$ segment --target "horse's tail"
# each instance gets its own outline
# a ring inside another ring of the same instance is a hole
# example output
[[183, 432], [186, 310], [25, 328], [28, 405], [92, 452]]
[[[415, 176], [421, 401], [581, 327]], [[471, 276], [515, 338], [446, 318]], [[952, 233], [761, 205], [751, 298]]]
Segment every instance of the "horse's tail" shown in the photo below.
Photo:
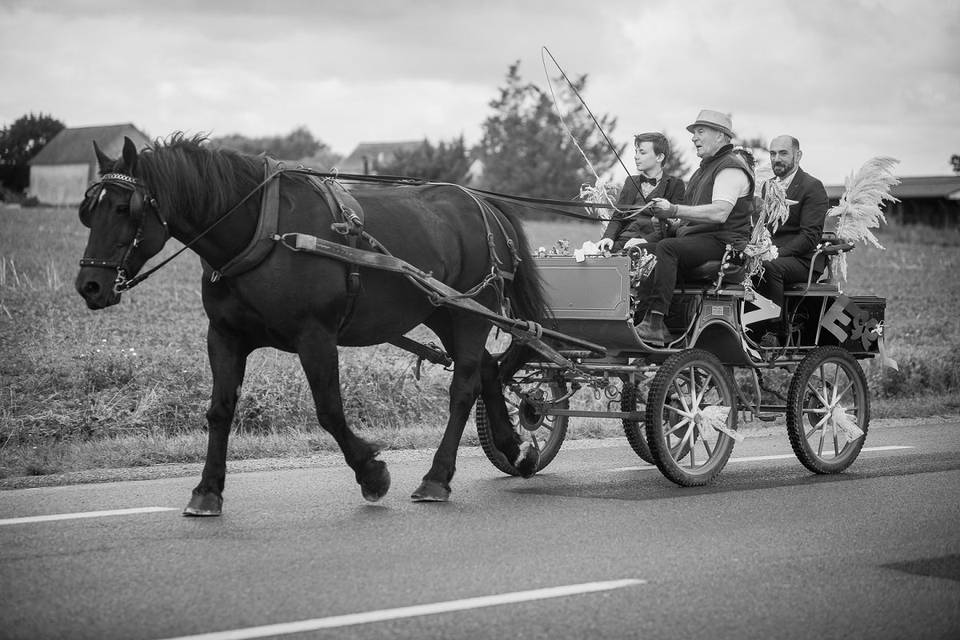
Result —
[[520, 319], [542, 322], [549, 317], [549, 309], [547, 305], [543, 279], [534, 260], [529, 241], [517, 216], [498, 203], [498, 208], [508, 220], [514, 231], [516, 238], [515, 247], [519, 262], [516, 266], [512, 285], [508, 287], [507, 293], [510, 298], [513, 315]]

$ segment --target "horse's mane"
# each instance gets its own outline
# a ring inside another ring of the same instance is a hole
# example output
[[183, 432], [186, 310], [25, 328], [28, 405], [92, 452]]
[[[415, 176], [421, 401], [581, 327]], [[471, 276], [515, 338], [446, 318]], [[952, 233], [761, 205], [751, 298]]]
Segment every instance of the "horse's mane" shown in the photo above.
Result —
[[231, 209], [241, 199], [256, 188], [263, 178], [263, 159], [231, 150], [212, 147], [204, 135], [187, 136], [181, 132], [175, 132], [165, 139], [159, 139], [141, 151], [134, 173], [148, 185], [163, 211], [169, 215], [182, 215], [194, 211], [206, 217], [221, 215]]

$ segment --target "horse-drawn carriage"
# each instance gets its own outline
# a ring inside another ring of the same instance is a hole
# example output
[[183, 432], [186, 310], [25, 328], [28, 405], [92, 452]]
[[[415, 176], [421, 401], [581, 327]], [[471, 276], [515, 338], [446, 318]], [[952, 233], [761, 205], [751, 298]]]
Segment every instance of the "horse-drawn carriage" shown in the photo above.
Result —
[[[747, 329], [762, 312], [751, 289], [729, 279], [722, 262], [707, 263], [678, 286], [666, 322], [673, 339], [662, 348], [642, 342], [635, 329], [636, 283], [641, 254], [636, 250], [626, 255], [598, 255], [582, 258], [554, 255], [535, 258], [545, 278], [552, 315], [551, 328], [604, 345], [604, 353], [558, 349], [571, 362], [567, 367], [545, 358], [533, 358], [504, 380], [505, 390], [514, 407], [514, 427], [541, 447], [540, 468], [551, 462], [563, 442], [569, 417], [620, 418], [630, 445], [643, 460], [656, 464], [669, 479], [683, 486], [706, 484], [722, 470], [738, 438], [739, 415], [769, 421], [784, 413], [791, 446], [802, 464], [815, 473], [835, 473], [846, 469], [859, 455], [869, 423], [869, 398], [865, 376], [857, 361], [878, 355], [882, 339], [885, 299], [843, 295], [829, 272], [826, 282], [809, 281], [787, 290], [784, 310], [790, 329], [785, 345], [773, 348], [758, 345]], [[793, 372], [783, 404], [765, 402], [763, 373], [775, 367]], [[516, 471], [489, 443], [485, 410], [481, 401], [476, 415], [481, 444], [490, 461], [505, 473]], [[571, 398], [585, 386], [607, 405], [598, 409], [571, 408]], [[853, 247], [828, 236], [817, 250], [826, 256], [848, 251]]]
[[[336, 440], [368, 501], [386, 495], [391, 479], [376, 445], [358, 436], [346, 422], [340, 392], [337, 345], [360, 346], [389, 342], [433, 361], [452, 363], [448, 424], [431, 466], [411, 498], [416, 501], [447, 501], [461, 435], [475, 401], [479, 440], [492, 463], [507, 473], [529, 476], [553, 460], [564, 437], [568, 418], [586, 415], [621, 419], [633, 449], [680, 485], [706, 484], [724, 467], [737, 437], [738, 414], [745, 412], [763, 419], [785, 410], [792, 446], [803, 464], [819, 474], [844, 470], [858, 456], [869, 421], [869, 399], [859, 359], [875, 356], [882, 342], [883, 299], [846, 297], [836, 287], [813, 282], [789, 294], [785, 311], [792, 330], [783, 348], [761, 349], [744, 332], [755, 312], [749, 287], [728, 283], [725, 265], [713, 265], [705, 283], [687, 283], [675, 297], [668, 321], [674, 339], [662, 349], [642, 342], [633, 327], [640, 255], [590, 256], [580, 262], [568, 256], [534, 256], [520, 223], [530, 199], [410, 179], [328, 174], [210, 147], [178, 134], [141, 152], [127, 138], [120, 159], [96, 151], [102, 176], [88, 191], [78, 214], [91, 231], [75, 286], [92, 310], [110, 306], [180, 252], [144, 271], [145, 264], [173, 237], [202, 257], [202, 298], [209, 321], [207, 340], [213, 383], [207, 418], [210, 439], [203, 473], [184, 514], [206, 516], [221, 514], [228, 438], [249, 353], [266, 346], [298, 354], [311, 388], [319, 422]], [[794, 370], [784, 407], [762, 402], [761, 373], [771, 366]], [[570, 398], [584, 385], [609, 401], [605, 410], [571, 408]], [[515, 342], [498, 360], [485, 347], [492, 326], [509, 331]], [[438, 336], [446, 352], [410, 340], [405, 334], [422, 323]], [[742, 372], [751, 384], [740, 384], [733, 372]], [[848, 249], [826, 243], [824, 253]]]

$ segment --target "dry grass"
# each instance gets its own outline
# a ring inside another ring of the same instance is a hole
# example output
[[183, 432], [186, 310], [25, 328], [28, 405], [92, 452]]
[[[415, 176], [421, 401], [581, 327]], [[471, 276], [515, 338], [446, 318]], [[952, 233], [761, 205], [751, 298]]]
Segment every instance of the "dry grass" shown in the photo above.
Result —
[[[204, 418], [211, 383], [205, 348], [206, 319], [200, 303], [200, 270], [197, 257], [185, 253], [110, 309], [89, 312], [71, 284], [87, 237], [73, 210], [0, 208], [0, 476], [43, 474], [80, 469], [198, 461], [205, 451]], [[960, 240], [956, 233], [903, 228], [880, 235], [888, 250], [863, 249], [851, 255], [849, 292], [888, 296], [889, 352], [901, 362], [901, 373], [892, 376], [870, 369], [876, 414], [887, 416], [956, 412], [960, 365], [960, 316], [955, 312], [960, 300]], [[437, 445], [446, 413], [449, 373], [434, 365], [424, 365], [422, 380], [413, 379], [414, 357], [390, 346], [340, 350], [348, 422], [367, 437], [393, 448]], [[308, 387], [294, 356], [262, 349], [251, 356], [231, 446], [231, 457], [283, 457], [333, 449], [333, 440], [317, 426]], [[563, 236], [574, 246], [600, 236], [597, 226], [579, 223], [531, 221], [527, 226], [534, 246], [551, 246]], [[616, 421], [572, 420], [571, 437], [595, 437], [621, 433]], [[468, 426], [464, 444], [476, 444], [475, 432]], [[924, 401], [904, 400], [927, 390]], [[425, 329], [421, 337], [435, 339]]]

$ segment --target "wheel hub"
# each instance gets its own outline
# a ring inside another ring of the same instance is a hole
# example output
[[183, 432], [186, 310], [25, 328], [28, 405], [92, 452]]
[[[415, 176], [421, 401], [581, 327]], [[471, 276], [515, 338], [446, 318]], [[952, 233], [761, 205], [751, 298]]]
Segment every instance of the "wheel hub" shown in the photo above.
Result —
[[529, 431], [536, 431], [543, 423], [545, 417], [540, 411], [540, 402], [525, 397], [521, 402], [519, 407], [518, 416], [519, 425], [523, 428]]

